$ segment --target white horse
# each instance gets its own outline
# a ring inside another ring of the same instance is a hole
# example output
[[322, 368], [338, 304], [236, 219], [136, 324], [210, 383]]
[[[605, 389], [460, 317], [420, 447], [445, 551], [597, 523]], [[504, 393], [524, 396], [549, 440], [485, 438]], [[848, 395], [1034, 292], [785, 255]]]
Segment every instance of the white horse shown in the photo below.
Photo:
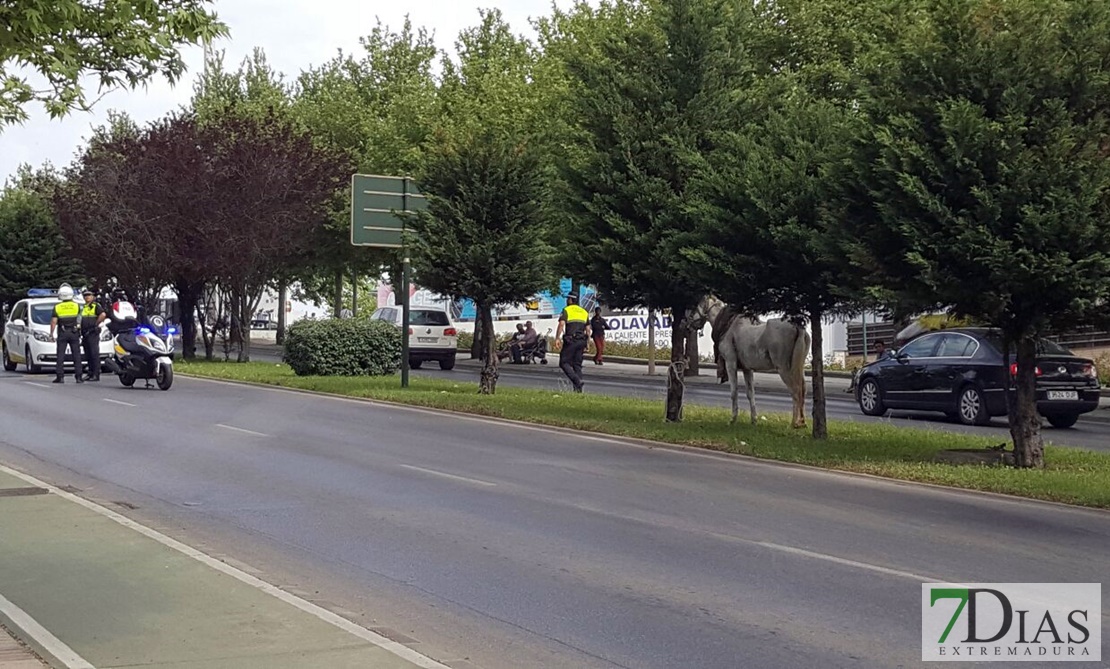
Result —
[[758, 319], [724, 313], [727, 305], [711, 296], [703, 299], [688, 316], [691, 329], [702, 329], [707, 322], [711, 325], [719, 371], [722, 362], [730, 384], [732, 407], [732, 423], [738, 419], [738, 370], [743, 372], [753, 424], [757, 419], [754, 399], [753, 372], [777, 372], [790, 391], [793, 403], [792, 427], [805, 427], [805, 384], [804, 367], [811, 340], [809, 333], [802, 327], [785, 320], [773, 320], [763, 324]]

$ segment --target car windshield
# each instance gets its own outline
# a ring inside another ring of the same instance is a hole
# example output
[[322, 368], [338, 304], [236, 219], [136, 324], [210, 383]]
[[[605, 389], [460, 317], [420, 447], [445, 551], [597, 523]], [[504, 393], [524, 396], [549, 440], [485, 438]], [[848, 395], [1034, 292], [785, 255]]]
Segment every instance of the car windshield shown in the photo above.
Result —
[[446, 313], [441, 311], [415, 310], [410, 313], [410, 322], [412, 325], [427, 326], [447, 326], [451, 324]]
[[[1037, 341], [1037, 355], [1059, 355], [1070, 356], [1074, 354], [1071, 351], [1048, 339], [1040, 338]], [[1003, 344], [1001, 336], [996, 333], [990, 333], [985, 337], [1000, 353], [1003, 349]], [[1016, 353], [1011, 349], [1011, 355]]]
[[31, 319], [33, 323], [41, 325], [49, 325], [52, 317], [55, 304], [36, 304], [30, 306], [31, 314]]

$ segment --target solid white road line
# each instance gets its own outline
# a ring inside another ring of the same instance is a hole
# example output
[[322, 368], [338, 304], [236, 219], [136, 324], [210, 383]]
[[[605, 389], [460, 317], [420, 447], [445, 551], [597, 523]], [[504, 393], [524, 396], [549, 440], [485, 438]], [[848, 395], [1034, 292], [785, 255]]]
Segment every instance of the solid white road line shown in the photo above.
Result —
[[119, 405], [131, 407], [136, 407], [137, 405], [130, 403], [122, 401], [112, 399], [108, 398], [103, 398], [102, 397], [103, 401]]
[[[99, 514], [202, 563], [243, 583], [268, 594], [298, 609], [402, 658], [424, 669], [451, 669], [446, 665], [438, 662], [406, 646], [358, 625], [324, 608], [305, 600], [159, 532], [138, 523], [116, 512], [78, 496], [64, 491], [38, 479], [0, 464], [0, 471], [21, 479]], [[88, 669], [93, 665], [75, 665], [75, 669]]]
[[216, 427], [218, 427], [229, 430], [258, 437], [268, 437], [269, 435], [254, 431], [223, 424], [215, 424]]
[[29, 385], [45, 389], [51, 389], [51, 386], [46, 384], [42, 384], [34, 382], [24, 382], [28, 385]]
[[753, 544], [769, 549], [786, 553], [837, 564], [862, 570], [908, 579], [921, 583], [938, 582], [938, 578], [916, 574], [909, 572], [838, 557], [832, 555], [764, 541], [754, 541]]
[[83, 658], [36, 621], [27, 613], [0, 594], [0, 612], [25, 634], [29, 636], [47, 652], [64, 665], [68, 669], [96, 669], [93, 665]]
[[489, 482], [430, 469], [405, 464], [401, 464], [400, 467], [433, 475], [452, 479], [491, 487], [496, 487], [496, 483]]

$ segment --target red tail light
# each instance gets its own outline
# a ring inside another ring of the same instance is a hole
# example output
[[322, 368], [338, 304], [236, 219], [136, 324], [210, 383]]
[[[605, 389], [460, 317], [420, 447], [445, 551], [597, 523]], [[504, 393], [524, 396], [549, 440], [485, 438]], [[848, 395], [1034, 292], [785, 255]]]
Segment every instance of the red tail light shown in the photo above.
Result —
[[1091, 378], [1097, 378], [1097, 368], [1093, 365], [1089, 364], [1083, 366], [1082, 371], [1082, 375]]
[[[1010, 369], [1011, 376], [1015, 376], [1016, 378], [1017, 372], [1017, 364], [1011, 364]], [[1038, 365], [1035, 369], [1035, 376], [1042, 376], [1042, 371]]]
[[446, 328], [444, 331], [443, 336], [448, 337], [457, 336], [457, 330], [454, 328]]
[[414, 333], [413, 329], [410, 327], [408, 330], [408, 334], [411, 335], [415, 334]]

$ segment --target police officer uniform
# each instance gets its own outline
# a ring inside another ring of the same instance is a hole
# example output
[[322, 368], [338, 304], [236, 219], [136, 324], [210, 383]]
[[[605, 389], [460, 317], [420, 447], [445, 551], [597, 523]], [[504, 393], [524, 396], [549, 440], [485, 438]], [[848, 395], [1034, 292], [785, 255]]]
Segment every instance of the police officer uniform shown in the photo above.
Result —
[[561, 313], [559, 319], [565, 323], [565, 327], [560, 354], [560, 367], [573, 385], [575, 392], [582, 392], [583, 383], [582, 372], [582, 363], [588, 340], [587, 328], [589, 320], [589, 313], [577, 304], [576, 296], [572, 295], [568, 297], [568, 304]]
[[64, 359], [68, 348], [71, 360], [74, 367], [77, 383], [83, 383], [81, 372], [79, 323], [81, 307], [71, 299], [65, 299], [54, 306], [53, 315], [57, 327], [56, 342], [56, 377], [53, 383], [64, 383]]
[[[100, 337], [101, 331], [100, 316], [105, 313], [102, 306], [94, 300], [83, 304], [80, 311], [80, 323], [81, 341], [84, 354], [87, 373], [86, 380], [95, 381], [100, 381]], [[85, 291], [82, 295], [95, 295], [90, 291]]]

